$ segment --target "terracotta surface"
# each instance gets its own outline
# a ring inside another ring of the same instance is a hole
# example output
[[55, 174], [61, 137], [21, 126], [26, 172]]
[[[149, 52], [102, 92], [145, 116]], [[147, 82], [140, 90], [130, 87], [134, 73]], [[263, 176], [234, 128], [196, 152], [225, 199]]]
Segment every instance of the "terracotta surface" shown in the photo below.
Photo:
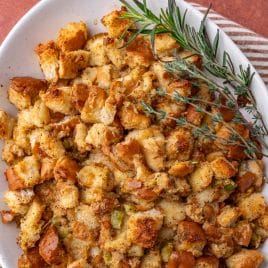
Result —
[[[245, 26], [267, 37], [268, 37], [268, 0], [203, 0], [191, 0], [193, 1], [208, 6], [211, 1], [213, 5], [213, 8], [223, 15], [224, 15]], [[39, 0], [0, 0], [0, 43], [2, 42], [6, 35], [14, 25], [21, 16], [22, 16]]]

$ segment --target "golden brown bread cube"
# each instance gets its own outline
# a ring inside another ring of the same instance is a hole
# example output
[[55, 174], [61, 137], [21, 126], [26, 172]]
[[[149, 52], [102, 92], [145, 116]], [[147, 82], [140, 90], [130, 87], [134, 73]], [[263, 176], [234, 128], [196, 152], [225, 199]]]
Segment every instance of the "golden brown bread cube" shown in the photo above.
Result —
[[61, 54], [60, 53], [59, 62], [59, 78], [64, 79], [71, 79], [75, 78], [80, 70], [84, 69], [89, 66], [90, 53], [88, 51], [84, 50], [77, 50], [75, 51], [66, 52]]
[[14, 119], [6, 113], [4, 111], [0, 110], [0, 139], [7, 139], [11, 138], [13, 129], [15, 123], [15, 119]]
[[228, 258], [226, 261], [226, 264], [228, 268], [259, 268], [263, 262], [264, 261], [264, 257], [260, 252], [256, 250], [252, 250], [242, 249], [242, 250]]
[[41, 239], [39, 245], [39, 253], [46, 262], [46, 263], [50, 265], [57, 264], [55, 265], [62, 263], [65, 253], [60, 241], [57, 230], [55, 226], [51, 225], [47, 229]]
[[176, 246], [177, 250], [182, 250], [190, 252], [195, 256], [198, 257], [202, 255], [202, 253], [203, 249], [206, 244], [206, 238], [205, 234], [200, 225], [194, 222], [186, 221], [181, 221], [178, 225], [178, 231], [177, 229], [178, 237], [178, 242]]
[[240, 212], [239, 208], [235, 207], [225, 206], [222, 210], [220, 214], [217, 217], [217, 222], [223, 227], [228, 227], [233, 226], [239, 217], [240, 216]]
[[79, 193], [78, 189], [72, 182], [68, 181], [58, 181], [56, 185], [56, 202], [59, 207], [63, 209], [68, 209], [75, 208], [78, 204]]
[[123, 14], [126, 8], [122, 7], [121, 10], [116, 10], [109, 13], [104, 16], [101, 21], [102, 21], [103, 24], [107, 29], [109, 36], [115, 38], [119, 37], [130, 25], [133, 22], [129, 19], [124, 19], [120, 18]]
[[58, 58], [59, 60], [59, 50], [55, 42], [54, 41], [50, 41], [47, 43], [43, 44], [39, 44], [35, 50], [36, 54], [38, 55], [39, 59], [40, 66], [42, 70], [47, 81], [52, 82], [57, 82], [59, 76], [58, 72], [59, 66]]
[[161, 33], [163, 34], [157, 34], [155, 37], [155, 47], [157, 54], [164, 55], [170, 55], [174, 49], [178, 49], [180, 47], [178, 43], [176, 41], [170, 34], [166, 33]]
[[38, 96], [39, 92], [45, 91], [47, 88], [47, 82], [44, 80], [34, 78], [30, 77], [14, 77], [11, 81], [8, 91], [8, 97], [11, 103], [13, 104], [20, 110], [28, 108], [32, 105]]
[[194, 168], [194, 163], [193, 165], [191, 161], [176, 161], [170, 168], [168, 171], [169, 174], [173, 176], [184, 177], [193, 172]]
[[142, 247], [146, 248], [150, 248], [154, 246], [156, 242], [159, 232], [163, 222], [163, 216], [158, 210], [154, 209], [143, 212], [139, 212], [132, 215], [130, 217], [128, 220], [127, 238], [133, 243]]
[[211, 162], [211, 167], [217, 179], [228, 179], [234, 176], [237, 172], [237, 170], [235, 166], [225, 158], [223, 157], [219, 157], [217, 158]]
[[130, 102], [124, 102], [119, 113], [121, 123], [125, 129], [141, 129], [148, 128], [150, 124], [150, 118], [143, 113], [138, 111], [134, 104], [133, 104]]
[[195, 268], [219, 268], [219, 260], [214, 256], [203, 256], [198, 258], [197, 258], [195, 266]]
[[57, 40], [56, 42], [59, 48], [63, 51], [71, 51], [78, 50], [83, 48], [86, 42], [88, 34], [87, 33], [87, 29], [86, 24], [82, 21], [78, 22], [72, 22], [68, 23], [65, 27], [60, 29]]
[[30, 249], [19, 257], [18, 262], [18, 268], [38, 268], [42, 267], [43, 268], [47, 268], [48, 266], [46, 262], [44, 260], [40, 255], [37, 247], [34, 248]]

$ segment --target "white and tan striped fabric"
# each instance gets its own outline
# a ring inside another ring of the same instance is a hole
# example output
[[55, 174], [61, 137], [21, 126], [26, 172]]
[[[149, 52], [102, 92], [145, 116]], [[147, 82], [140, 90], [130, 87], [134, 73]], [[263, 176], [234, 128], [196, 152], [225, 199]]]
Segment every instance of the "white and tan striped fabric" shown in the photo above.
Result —
[[[215, 12], [216, 11], [211, 10], [208, 16], [211, 19], [238, 45], [241, 50], [246, 56], [254, 66], [267, 85], [268, 85], [268, 39], [256, 34], [256, 33], [222, 16]], [[195, 8], [204, 13], [208, 9], [195, 3], [191, 3]]]

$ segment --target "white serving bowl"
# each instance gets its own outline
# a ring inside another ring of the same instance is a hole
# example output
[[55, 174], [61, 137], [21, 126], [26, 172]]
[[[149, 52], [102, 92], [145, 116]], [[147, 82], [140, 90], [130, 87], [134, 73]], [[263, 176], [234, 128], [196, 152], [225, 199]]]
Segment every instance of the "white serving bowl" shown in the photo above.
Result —
[[[3, 43], [0, 48], [0, 89], [2, 93], [0, 95], [0, 108], [15, 116], [17, 110], [8, 102], [6, 93], [10, 78], [17, 76], [31, 76], [39, 78], [43, 77], [34, 50], [37, 44], [48, 40], [56, 38], [58, 30], [68, 22], [84, 20], [88, 26], [90, 34], [94, 34], [105, 30], [100, 21], [103, 15], [112, 10], [121, 6], [119, 1], [112, 0], [42, 0], [34, 7], [17, 23]], [[0, 224], [0, 263], [3, 268], [13, 268], [17, 267], [17, 260], [20, 254], [20, 250], [16, 243], [16, 238], [18, 234], [18, 230], [15, 225], [6, 225]], [[255, 74], [252, 84], [252, 88], [266, 123], [268, 122], [268, 111], [266, 106], [268, 105], [268, 96], [267, 89], [265, 85], [258, 74]], [[221, 31], [221, 39], [219, 51], [227, 50], [233, 59], [236, 67], [242, 63], [245, 67], [249, 63], [247, 59], [233, 42]], [[188, 8], [187, 22], [197, 27], [202, 19], [202, 14], [196, 10], [189, 4], [181, 0], [176, 0], [183, 9]], [[0, 187], [0, 209], [6, 209], [2, 199], [4, 193], [7, 189], [7, 184], [5, 180], [4, 173], [6, 166], [4, 162], [0, 160], [0, 172], [1, 176]], [[167, 0], [149, 0], [150, 6], [156, 10], [167, 5]], [[214, 36], [217, 30], [217, 26], [209, 20], [207, 23], [209, 36]], [[261, 249], [267, 257], [268, 255], [268, 242]], [[264, 193], [268, 202], [268, 187], [265, 186]], [[3, 147], [1, 143], [0, 149]], [[267, 264], [262, 267], [267, 267]]]

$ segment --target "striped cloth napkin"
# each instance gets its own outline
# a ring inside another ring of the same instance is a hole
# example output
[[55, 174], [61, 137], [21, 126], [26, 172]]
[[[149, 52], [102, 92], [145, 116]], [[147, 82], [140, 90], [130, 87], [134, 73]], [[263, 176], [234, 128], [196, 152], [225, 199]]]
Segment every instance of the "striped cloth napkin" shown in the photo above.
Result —
[[[245, 28], [239, 24], [236, 23], [222, 16], [215, 12], [216, 11], [211, 10], [208, 16], [208, 18], [215, 22], [230, 38], [234, 41], [249, 60], [256, 69], [266, 84], [268, 86], [268, 39], [261, 36], [250, 30]], [[202, 12], [206, 12], [207, 8], [195, 3], [191, 3], [196, 9]]]

